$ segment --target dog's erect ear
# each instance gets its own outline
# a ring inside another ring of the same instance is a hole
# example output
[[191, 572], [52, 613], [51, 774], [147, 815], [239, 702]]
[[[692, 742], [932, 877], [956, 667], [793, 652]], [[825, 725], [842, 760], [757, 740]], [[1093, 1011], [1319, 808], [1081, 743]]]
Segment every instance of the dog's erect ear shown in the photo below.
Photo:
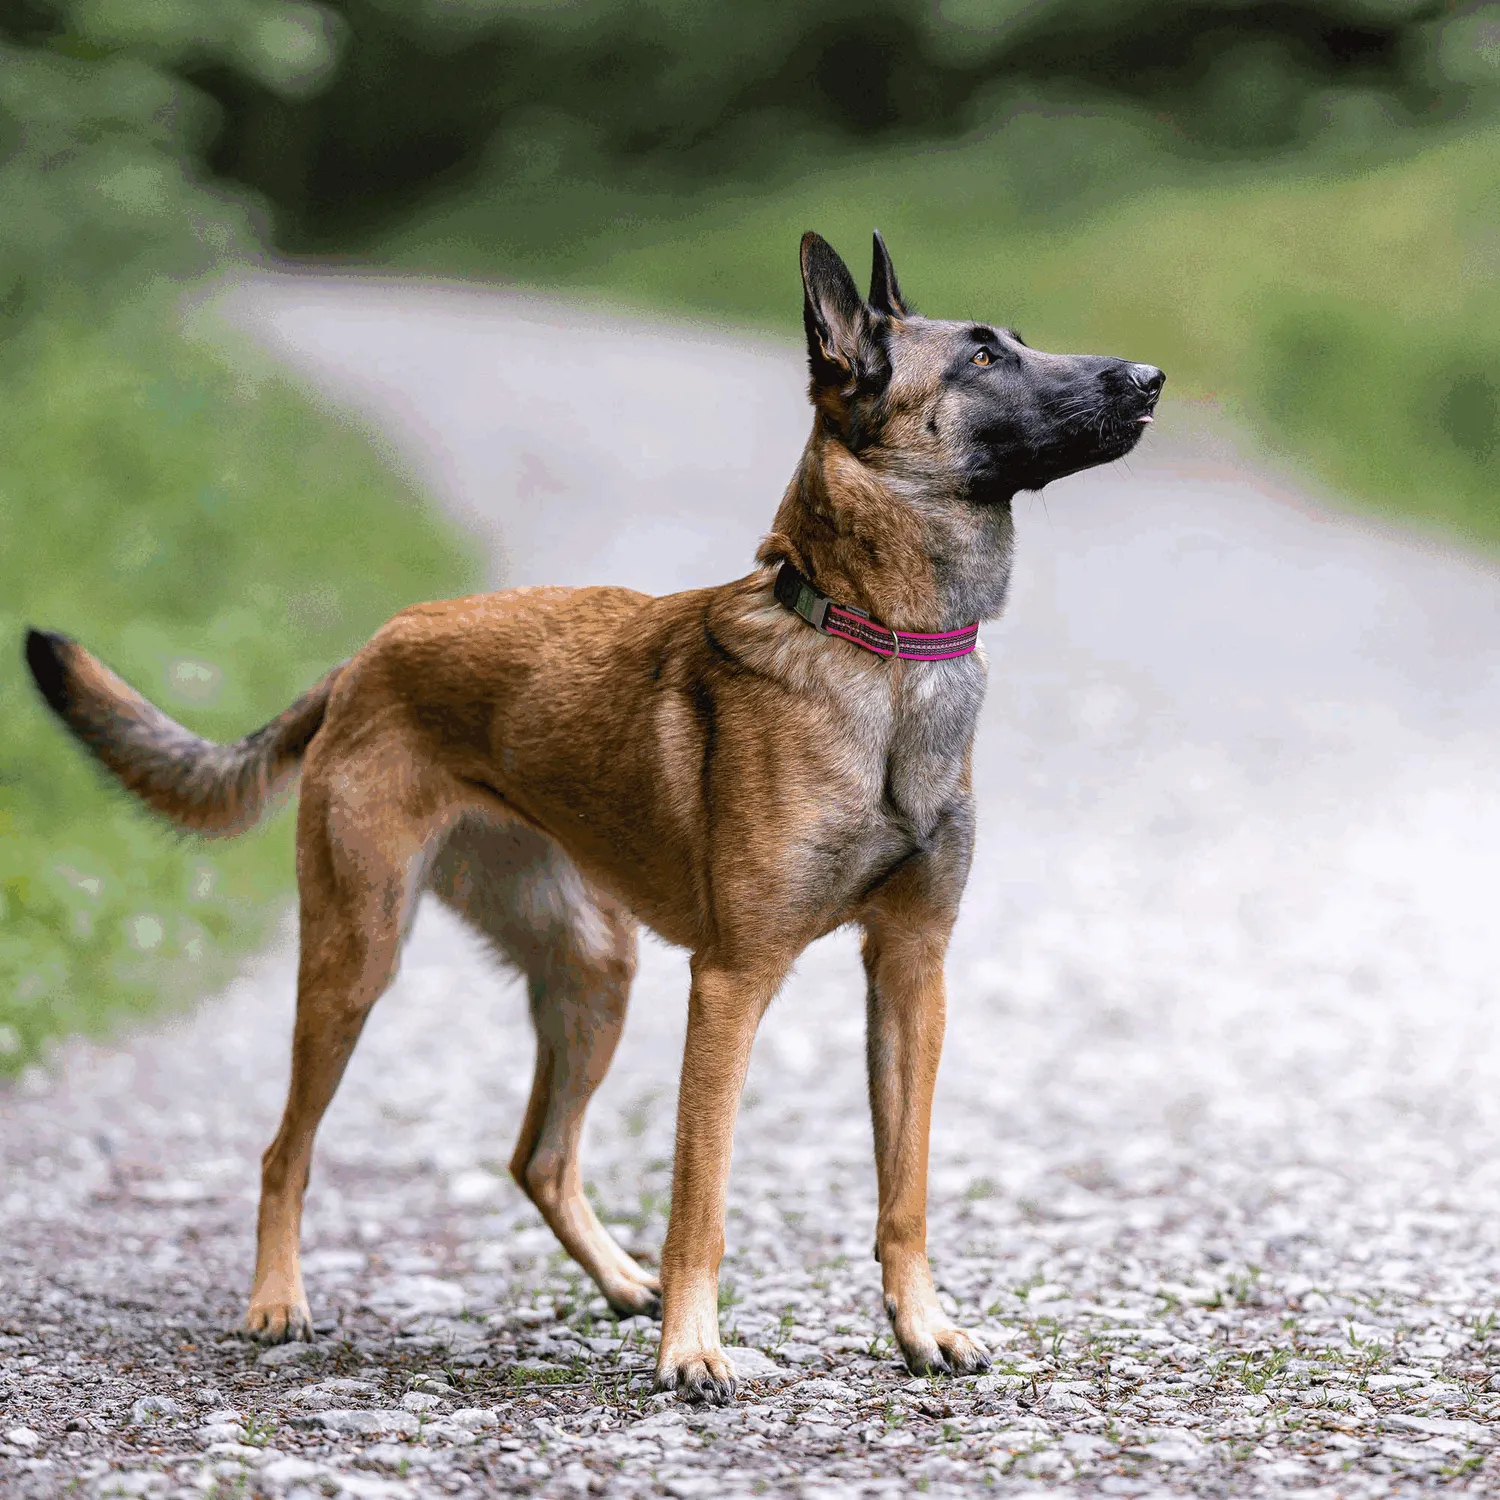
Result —
[[897, 317], [907, 316], [909, 310], [902, 296], [894, 268], [884, 241], [879, 231], [875, 230], [873, 234], [873, 255], [869, 304], [875, 311]]
[[869, 328], [869, 311], [859, 293], [847, 267], [830, 245], [811, 230], [801, 240], [801, 268], [804, 292], [804, 319], [811, 372], [817, 384], [843, 387], [860, 374]]

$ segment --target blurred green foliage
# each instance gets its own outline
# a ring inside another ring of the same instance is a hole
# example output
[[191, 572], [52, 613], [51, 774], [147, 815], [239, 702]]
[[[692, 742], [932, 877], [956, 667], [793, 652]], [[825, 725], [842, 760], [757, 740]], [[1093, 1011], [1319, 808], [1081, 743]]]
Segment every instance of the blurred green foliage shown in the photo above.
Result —
[[204, 81], [225, 110], [226, 128], [211, 157], [217, 171], [252, 185], [277, 206], [284, 244], [333, 248], [350, 229], [387, 219], [417, 199], [483, 179], [493, 190], [531, 179], [656, 168], [688, 191], [708, 182], [774, 177], [812, 150], [854, 142], [871, 145], [955, 136], [994, 116], [1005, 99], [1041, 88], [1083, 99], [1133, 102], [1164, 122], [1178, 149], [1214, 154], [1275, 151], [1321, 133], [1331, 117], [1353, 110], [1399, 123], [1444, 118], [1467, 107], [1477, 80], [1453, 62], [1452, 6], [1444, 0], [746, 0], [733, 5], [663, 0], [333, 0], [345, 44], [327, 87], [293, 96], [222, 69]]
[[0, 309], [12, 330], [42, 308], [112, 298], [159, 278], [187, 275], [257, 248], [261, 232], [251, 195], [234, 195], [215, 185], [204, 160], [224, 124], [221, 109], [190, 78], [205, 65], [227, 68], [267, 90], [292, 95], [316, 85], [332, 64], [331, 24], [320, 9], [275, 0], [13, 0], [0, 14]]
[[89, 332], [48, 323], [23, 336], [27, 346], [0, 382], [0, 536], [0, 637], [11, 654], [0, 687], [0, 1074], [21, 1065], [50, 1035], [97, 1028], [112, 1015], [152, 1005], [162, 993], [188, 995], [222, 972], [223, 957], [258, 937], [292, 877], [289, 819], [230, 843], [188, 840], [172, 834], [111, 788], [46, 712], [20, 667], [18, 641], [26, 623], [73, 634], [199, 733], [231, 739], [269, 718], [406, 602], [461, 590], [474, 576], [456, 539], [432, 521], [359, 438], [321, 416], [276, 379], [233, 370], [206, 347], [188, 345], [137, 314]]
[[748, 0], [730, 7], [686, 0], [16, 0], [0, 12], [0, 183], [0, 306], [21, 310], [55, 281], [91, 286], [143, 270], [180, 274], [273, 231], [282, 248], [331, 249], [465, 183], [496, 194], [524, 184], [654, 170], [681, 191], [712, 183], [776, 179], [820, 151], [958, 136], [1002, 115], [1014, 98], [1046, 93], [1133, 104], [1158, 123], [1162, 141], [1187, 155], [1268, 154], [1317, 138], [1353, 117], [1365, 129], [1454, 119], [1495, 89], [1495, 5], [1456, 9], [1448, 0]]

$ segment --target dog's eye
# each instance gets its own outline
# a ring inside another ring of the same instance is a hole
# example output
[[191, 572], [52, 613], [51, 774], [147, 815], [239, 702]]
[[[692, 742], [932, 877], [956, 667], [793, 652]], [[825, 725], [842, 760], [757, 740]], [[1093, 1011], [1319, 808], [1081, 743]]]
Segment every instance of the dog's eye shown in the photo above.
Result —
[[986, 348], [981, 347], [973, 355], [971, 361], [974, 364], [982, 367], [991, 365], [993, 362], [993, 357], [990, 351]]

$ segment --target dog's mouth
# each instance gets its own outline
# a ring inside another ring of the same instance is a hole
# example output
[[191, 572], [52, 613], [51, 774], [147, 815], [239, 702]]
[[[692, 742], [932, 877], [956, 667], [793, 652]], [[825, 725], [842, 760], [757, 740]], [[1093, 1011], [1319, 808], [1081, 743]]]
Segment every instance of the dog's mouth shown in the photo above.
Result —
[[1110, 419], [1106, 418], [1100, 425], [1100, 437], [1107, 437], [1109, 428], [1113, 427], [1121, 439], [1128, 435], [1131, 445], [1138, 441], [1144, 427], [1154, 423], [1154, 416], [1161, 392], [1161, 381], [1159, 379], [1149, 385], [1132, 388]]
[[1124, 446], [1127, 450], [1138, 442], [1146, 426], [1153, 424], [1158, 395], [1154, 393], [1143, 397], [1103, 404], [1091, 422], [1083, 423], [1082, 430], [1074, 433], [1074, 441], [1088, 442], [1092, 439], [1105, 454]]
[[1153, 423], [1157, 396], [1153, 393], [1124, 400], [1103, 400], [1082, 411], [1070, 414], [1071, 420], [1036, 457], [1038, 469], [1049, 481], [1127, 456], [1140, 441], [1147, 426]]
[[1083, 463], [1107, 461], [1136, 445], [1145, 427], [1152, 424], [1164, 381], [1161, 371], [1145, 366], [1131, 366], [1129, 378], [1113, 389], [1094, 392], [1093, 399], [1063, 404], [1056, 415], [1061, 419], [1051, 447]]

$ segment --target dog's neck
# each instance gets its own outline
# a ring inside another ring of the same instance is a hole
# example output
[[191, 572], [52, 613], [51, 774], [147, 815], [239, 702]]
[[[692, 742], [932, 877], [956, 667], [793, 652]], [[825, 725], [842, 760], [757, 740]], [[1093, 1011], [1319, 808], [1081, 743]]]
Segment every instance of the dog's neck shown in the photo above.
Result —
[[898, 630], [942, 632], [1000, 615], [1009, 580], [1013, 535], [1009, 502], [978, 505], [965, 501], [956, 489], [892, 479], [865, 464], [829, 431], [821, 414], [757, 558], [769, 566], [790, 560], [824, 594]]

